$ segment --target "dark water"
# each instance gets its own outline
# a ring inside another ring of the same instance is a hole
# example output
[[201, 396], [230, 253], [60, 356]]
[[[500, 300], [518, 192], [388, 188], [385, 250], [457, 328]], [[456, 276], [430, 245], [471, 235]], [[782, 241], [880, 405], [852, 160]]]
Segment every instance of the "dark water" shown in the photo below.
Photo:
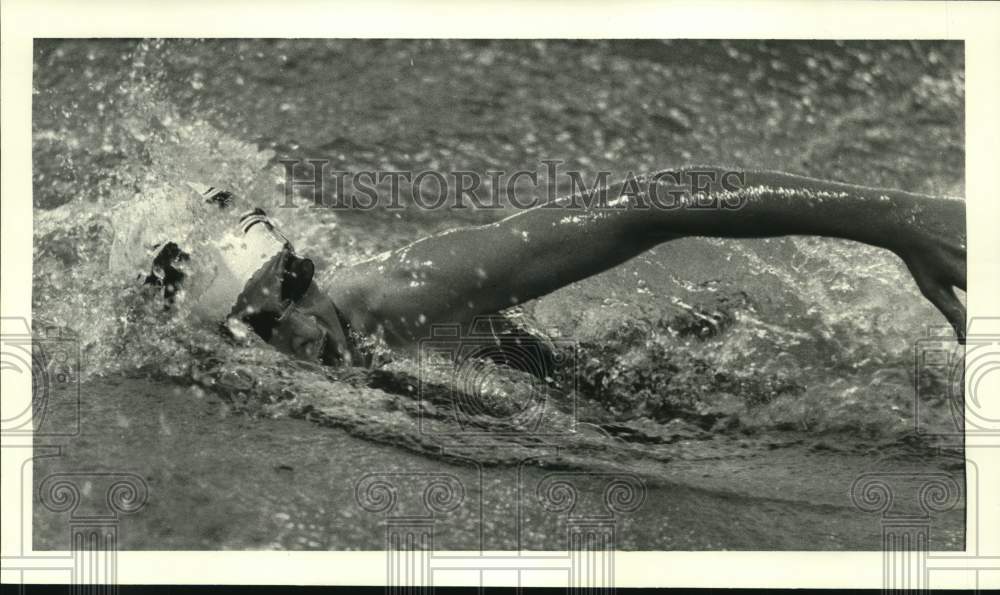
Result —
[[[860, 473], [889, 473], [884, 478], [897, 497], [896, 512], [921, 513], [914, 500], [924, 473], [961, 473], [961, 458], [928, 458], [923, 450], [891, 445], [849, 450], [830, 442], [804, 447], [801, 437], [771, 438], [768, 442], [708, 440], [715, 456], [683, 457], [683, 452], [668, 466], [646, 461], [630, 477], [621, 466], [562, 466], [549, 448], [538, 448], [515, 464], [482, 466], [474, 449], [453, 448], [447, 461], [358, 438], [340, 429], [313, 426], [296, 419], [263, 419], [234, 413], [229, 405], [208, 393], [198, 394], [173, 386], [137, 378], [113, 378], [85, 385], [80, 421], [84, 430], [78, 437], [36, 442], [34, 542], [36, 549], [69, 549], [67, 513], [50, 511], [51, 500], [40, 500], [44, 478], [81, 471], [82, 513], [108, 513], [103, 496], [113, 473], [131, 473], [146, 494], [145, 506], [137, 513], [120, 515], [119, 545], [124, 549], [384, 549], [387, 517], [428, 515], [424, 498], [435, 479], [445, 479], [447, 510], [434, 515], [434, 542], [437, 548], [466, 550], [565, 549], [570, 528], [615, 514], [616, 548], [631, 550], [872, 550], [881, 547], [882, 529], [878, 516], [851, 507], [848, 489]], [[962, 506], [930, 518], [933, 550], [961, 549], [964, 537]], [[46, 420], [48, 427], [66, 427], [71, 392], [56, 391], [57, 413]], [[697, 451], [699, 441], [680, 439], [680, 450]], [[395, 488], [393, 498], [378, 490], [377, 480]], [[58, 454], [38, 444], [61, 444]], [[607, 496], [617, 494], [614, 507], [609, 509]]]
[[[964, 89], [962, 45], [936, 42], [444, 41], [172, 40], [38, 40], [34, 51], [34, 325], [75, 335], [83, 350], [82, 376], [98, 400], [103, 382], [144, 373], [155, 383], [197, 396], [206, 391], [254, 419], [310, 420], [295, 426], [256, 424], [248, 437], [272, 437], [293, 428], [337, 427], [357, 439], [407, 450], [432, 465], [463, 459], [510, 470], [537, 450], [540, 428], [557, 451], [548, 462], [570, 470], [629, 469], [653, 482], [677, 480], [678, 461], [737, 460], [740, 450], [769, 450], [769, 442], [826, 439], [855, 454], [908, 438], [916, 421], [932, 431], [954, 426], [947, 384], [937, 380], [922, 387], [921, 420], [914, 420], [914, 347], [944, 320], [920, 295], [900, 262], [890, 254], [851, 242], [812, 238], [739, 241], [689, 239], [666, 244], [620, 267], [507, 313], [522, 324], [579, 351], [559, 373], [577, 383], [577, 392], [553, 391], [499, 367], [477, 372], [474, 379], [399, 355], [377, 372], [321, 370], [293, 363], [266, 348], [234, 349], [211, 331], [159, 312], [121, 270], [155, 234], [195, 240], [209, 236], [216, 225], [189, 209], [184, 180], [228, 187], [272, 211], [284, 202], [282, 158], [327, 158], [332, 170], [534, 170], [546, 159], [561, 159], [565, 169], [608, 170], [616, 177], [688, 163], [736, 164], [940, 195], [964, 195]], [[513, 210], [419, 209], [403, 190], [404, 210], [309, 209], [310, 197], [298, 198], [299, 208], [276, 211], [283, 228], [323, 271], [345, 266], [441, 229], [494, 220]], [[418, 398], [410, 387], [423, 379], [439, 388]], [[341, 469], [361, 469], [360, 457], [350, 457]]]

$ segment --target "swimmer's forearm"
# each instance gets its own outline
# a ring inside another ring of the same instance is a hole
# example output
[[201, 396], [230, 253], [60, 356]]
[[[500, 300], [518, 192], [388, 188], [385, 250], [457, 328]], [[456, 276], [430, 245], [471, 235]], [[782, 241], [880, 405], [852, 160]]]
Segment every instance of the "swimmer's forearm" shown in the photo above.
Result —
[[[964, 237], [964, 204], [896, 190], [865, 187], [769, 171], [734, 171], [711, 168], [692, 168], [688, 170], [671, 170], [648, 177], [640, 187], [648, 188], [646, 198], [655, 214], [655, 225], [661, 233], [669, 235], [696, 235], [737, 238], [794, 235], [814, 235], [849, 239], [897, 251], [913, 237], [923, 234], [952, 233], [957, 225]], [[703, 189], [707, 185], [710, 189], [695, 199], [693, 189]], [[710, 178], [717, 180], [713, 185], [703, 181]], [[702, 181], [696, 180], [695, 175], [703, 175]]]
[[[735, 171], [701, 167], [682, 170], [672, 170], [613, 185], [603, 194], [583, 201], [580, 196], [562, 198], [552, 204], [525, 211], [474, 232], [480, 245], [488, 246], [495, 265], [484, 267], [493, 278], [512, 279], [510, 286], [521, 291], [517, 294], [526, 300], [619, 264], [658, 244], [682, 237], [761, 238], [794, 235], [813, 235], [848, 239], [892, 250], [902, 257], [916, 246], [929, 246], [936, 243], [965, 245], [964, 201], [935, 198], [896, 190], [870, 188], [769, 171]], [[693, 172], [716, 181], [709, 184], [694, 180]]]
[[916, 194], [895, 190], [871, 188], [808, 178], [775, 172], [743, 172], [734, 188], [713, 188], [708, 194], [719, 199], [719, 205], [733, 208], [687, 209], [662, 210], [647, 227], [652, 235], [661, 234], [665, 240], [685, 235], [706, 235], [724, 237], [764, 237], [790, 235], [815, 235], [848, 239], [891, 250], [903, 260], [921, 292], [953, 326], [960, 341], [965, 337], [965, 308], [953, 289], [967, 289], [965, 201]]

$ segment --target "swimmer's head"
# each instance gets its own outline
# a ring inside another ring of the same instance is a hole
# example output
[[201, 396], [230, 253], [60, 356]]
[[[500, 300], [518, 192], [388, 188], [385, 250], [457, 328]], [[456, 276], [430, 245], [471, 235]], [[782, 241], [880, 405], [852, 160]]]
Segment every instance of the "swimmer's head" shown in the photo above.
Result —
[[[327, 364], [350, 363], [351, 355], [339, 313], [331, 300], [318, 289], [313, 280], [315, 268], [311, 260], [297, 256], [291, 244], [260, 208], [240, 214], [232, 209], [233, 194], [218, 188], [188, 183], [199, 199], [173, 205], [169, 212], [197, 214], [203, 225], [197, 225], [195, 220], [178, 232], [173, 226], [158, 225], [154, 219], [139, 227], [149, 235], [163, 233], [173, 241], [157, 243], [146, 261], [145, 283], [159, 287], [167, 307], [180, 306], [203, 322], [239, 320], [275, 348], [300, 358]], [[120, 243], [125, 247], [140, 245], [141, 233], [120, 233]], [[219, 235], [194, 234], [191, 230], [208, 232], [211, 227], [219, 230]]]

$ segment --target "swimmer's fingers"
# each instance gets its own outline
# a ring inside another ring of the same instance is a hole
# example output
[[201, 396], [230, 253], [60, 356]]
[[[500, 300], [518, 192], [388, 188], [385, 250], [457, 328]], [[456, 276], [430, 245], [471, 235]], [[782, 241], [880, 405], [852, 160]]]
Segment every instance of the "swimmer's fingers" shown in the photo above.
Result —
[[938, 271], [919, 260], [906, 261], [908, 267], [922, 293], [945, 317], [955, 330], [959, 343], [964, 344], [965, 340], [966, 318], [966, 308], [958, 298], [953, 289], [954, 284], [964, 289], [965, 284], [964, 269], [960, 279], [946, 271]]

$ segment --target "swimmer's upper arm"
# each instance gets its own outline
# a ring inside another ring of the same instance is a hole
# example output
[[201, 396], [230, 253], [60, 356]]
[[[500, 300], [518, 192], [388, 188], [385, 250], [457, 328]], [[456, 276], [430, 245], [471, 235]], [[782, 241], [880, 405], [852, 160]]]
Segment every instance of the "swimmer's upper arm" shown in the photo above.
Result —
[[[501, 304], [500, 292], [509, 284], [512, 264], [495, 254], [485, 259], [488, 232], [480, 228], [470, 228], [431, 237], [356, 265], [338, 274], [332, 296], [339, 309], [349, 317], [352, 326], [364, 332], [382, 334], [390, 344], [408, 344], [430, 335], [431, 325], [443, 323], [460, 323], [485, 310], [496, 311], [513, 304], [509, 302]], [[494, 244], [498, 252], [510, 252]], [[482, 240], [476, 247], [475, 238]]]
[[430, 335], [432, 324], [466, 323], [478, 315], [493, 313], [546, 294], [559, 288], [612, 267], [669, 238], [644, 234], [638, 217], [629, 211], [599, 213], [583, 209], [549, 208], [540, 207], [524, 211], [493, 224], [447, 231], [427, 238], [357, 265], [337, 276], [334, 300], [342, 311], [350, 310], [352, 325], [367, 332], [383, 331], [390, 342], [409, 343]]

